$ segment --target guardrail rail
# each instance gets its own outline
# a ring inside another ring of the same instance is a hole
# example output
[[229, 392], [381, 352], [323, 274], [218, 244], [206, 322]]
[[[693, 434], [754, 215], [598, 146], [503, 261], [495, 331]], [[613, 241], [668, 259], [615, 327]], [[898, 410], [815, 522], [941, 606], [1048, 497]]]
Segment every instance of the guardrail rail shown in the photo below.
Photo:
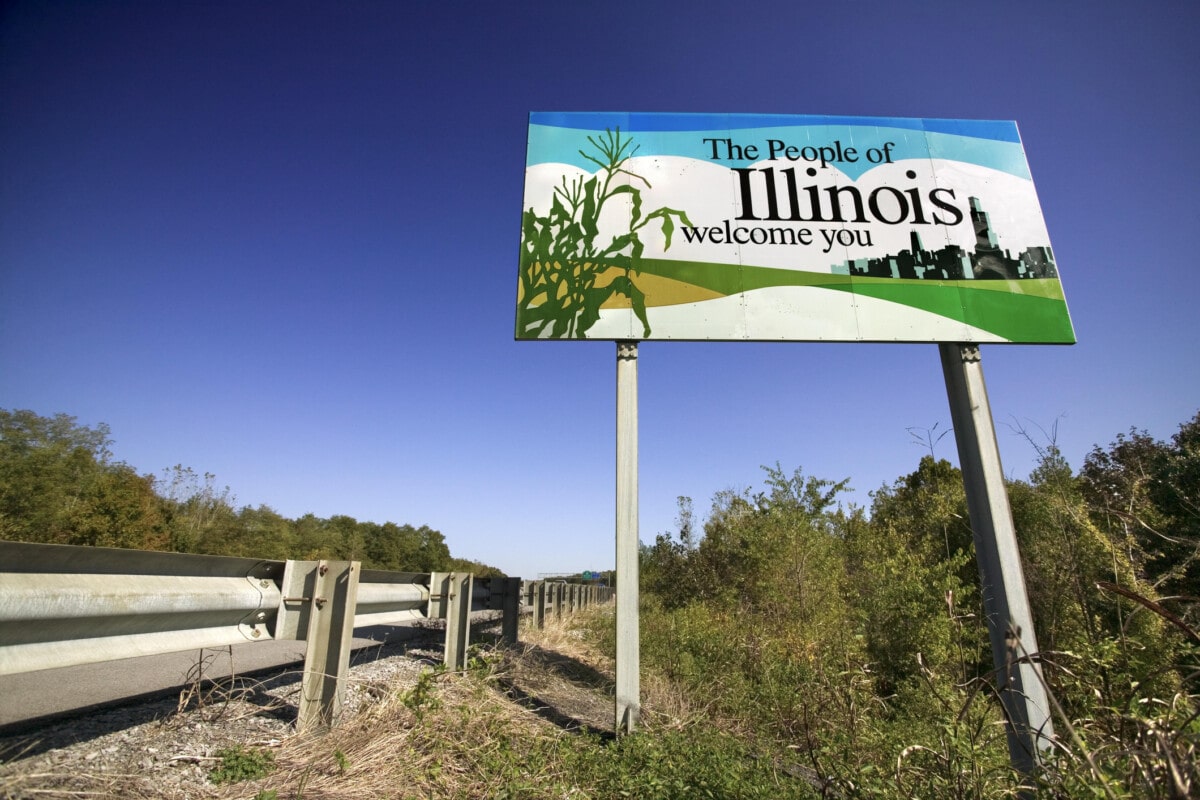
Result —
[[300, 731], [329, 726], [340, 712], [354, 628], [434, 620], [445, 621], [445, 663], [451, 670], [465, 667], [472, 610], [492, 609], [502, 612], [502, 638], [516, 642], [520, 615], [530, 610], [535, 627], [542, 627], [549, 616], [558, 616], [613, 598], [612, 588], [509, 578], [475, 579], [471, 574], [458, 572], [411, 573], [362, 569], [357, 561], [286, 561], [0, 541], [0, 675], [172, 652], [272, 640], [294, 640], [307, 642], [297, 726]]

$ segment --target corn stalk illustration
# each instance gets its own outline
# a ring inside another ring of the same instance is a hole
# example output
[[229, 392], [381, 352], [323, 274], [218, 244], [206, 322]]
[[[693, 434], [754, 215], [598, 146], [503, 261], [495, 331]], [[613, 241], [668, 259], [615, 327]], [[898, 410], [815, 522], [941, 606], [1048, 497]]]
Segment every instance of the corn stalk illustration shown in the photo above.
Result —
[[[601, 306], [613, 296], [626, 296], [643, 327], [643, 338], [651, 334], [643, 292], [635, 283], [644, 246], [640, 236], [648, 224], [658, 221], [665, 239], [664, 250], [669, 248], [677, 223], [691, 225], [684, 211], [662, 207], [643, 215], [641, 192], [635, 180], [652, 189], [647, 179], [624, 168], [638, 148], [630, 137], [622, 138], [619, 129], [588, 139], [596, 152], [595, 156], [580, 149], [580, 155], [601, 167], [592, 177], [581, 176], [569, 182], [566, 176], [555, 190], [549, 214], [540, 217], [531, 207], [523, 216], [517, 331], [518, 337], [585, 338], [587, 330], [599, 320]], [[607, 244], [600, 243], [599, 221], [606, 203], [619, 195], [628, 195], [631, 211], [628, 231], [614, 236]], [[597, 285], [600, 278], [615, 267], [624, 271], [603, 285]]]

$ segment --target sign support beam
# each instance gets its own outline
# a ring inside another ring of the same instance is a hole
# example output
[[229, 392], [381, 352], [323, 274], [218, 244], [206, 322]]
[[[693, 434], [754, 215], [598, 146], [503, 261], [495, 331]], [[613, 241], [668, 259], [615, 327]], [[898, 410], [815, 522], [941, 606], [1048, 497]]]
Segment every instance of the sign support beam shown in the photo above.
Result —
[[1026, 776], [1035, 773], [1043, 751], [1050, 747], [1054, 734], [1047, 694], [1038, 663], [1038, 649], [991, 412], [984, 381], [979, 347], [971, 344], [941, 343], [939, 349], [962, 471], [981, 580], [983, 605], [995, 667], [995, 680], [1005, 712], [1011, 764]]
[[637, 341], [618, 341], [617, 347], [616, 450], [616, 668], [615, 727], [617, 735], [632, 733], [637, 726], [640, 714], [639, 587], [638, 470]]

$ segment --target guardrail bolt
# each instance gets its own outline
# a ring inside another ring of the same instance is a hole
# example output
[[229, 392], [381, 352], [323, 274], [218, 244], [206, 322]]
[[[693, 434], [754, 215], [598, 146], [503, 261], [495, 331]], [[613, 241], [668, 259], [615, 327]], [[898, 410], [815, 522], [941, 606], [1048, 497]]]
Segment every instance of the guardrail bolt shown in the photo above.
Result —
[[266, 588], [270, 586], [270, 581], [265, 579], [261, 580], [260, 581], [260, 585], [262, 588]]
[[322, 609], [327, 602], [326, 598], [318, 597], [314, 599], [314, 603], [318, 609]]
[[261, 631], [256, 628], [252, 630], [252, 634], [251, 634], [253, 638], [259, 638], [261, 635]]
[[328, 572], [329, 568], [327, 564], [323, 564], [319, 566], [318, 572], [320, 576], [324, 577]]

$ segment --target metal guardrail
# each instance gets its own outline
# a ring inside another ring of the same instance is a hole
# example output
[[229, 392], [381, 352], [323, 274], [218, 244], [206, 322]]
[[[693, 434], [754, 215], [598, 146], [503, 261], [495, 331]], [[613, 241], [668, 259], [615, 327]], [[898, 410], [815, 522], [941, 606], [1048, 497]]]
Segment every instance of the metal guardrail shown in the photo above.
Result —
[[472, 609], [495, 609], [503, 612], [503, 638], [516, 642], [519, 615], [531, 604], [534, 624], [541, 628], [548, 614], [560, 615], [612, 597], [612, 589], [553, 582], [522, 582], [520, 578], [478, 579], [467, 573], [405, 573], [361, 569], [357, 561], [281, 561], [0, 541], [0, 675], [186, 650], [270, 640], [307, 641], [307, 647], [298, 723], [300, 729], [329, 725], [340, 710], [353, 628], [425, 620], [445, 620], [445, 663], [453, 670], [465, 666]]

